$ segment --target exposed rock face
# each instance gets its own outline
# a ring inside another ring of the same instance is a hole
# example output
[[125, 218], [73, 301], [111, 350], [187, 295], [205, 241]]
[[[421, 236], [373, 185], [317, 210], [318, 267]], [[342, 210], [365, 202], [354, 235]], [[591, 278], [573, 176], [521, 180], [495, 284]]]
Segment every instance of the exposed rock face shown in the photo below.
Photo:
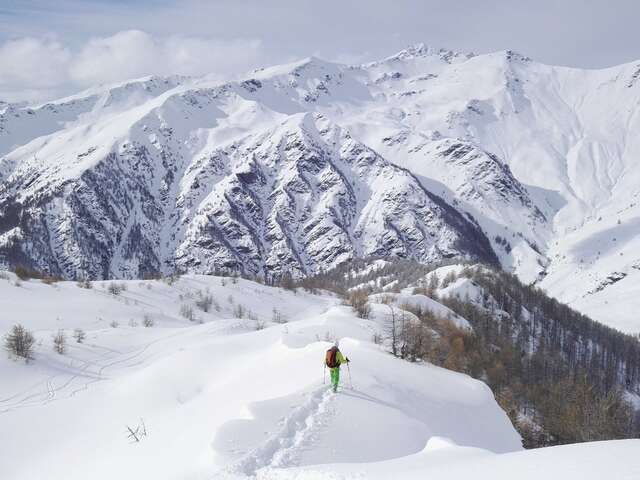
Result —
[[425, 261], [461, 256], [497, 263], [491, 246], [477, 224], [425, 189], [410, 172], [394, 165], [318, 114], [296, 114], [276, 127], [220, 147], [197, 158], [184, 169], [163, 150], [152, 152], [145, 144], [128, 143], [98, 161], [80, 175], [22, 196], [8, 192], [28, 192], [32, 177], [15, 173], [3, 184], [2, 225], [5, 240], [2, 253], [7, 262], [18, 261], [66, 277], [136, 277], [177, 268], [204, 273], [226, 268], [268, 275], [303, 274], [334, 266], [355, 257], [372, 255], [409, 257]]

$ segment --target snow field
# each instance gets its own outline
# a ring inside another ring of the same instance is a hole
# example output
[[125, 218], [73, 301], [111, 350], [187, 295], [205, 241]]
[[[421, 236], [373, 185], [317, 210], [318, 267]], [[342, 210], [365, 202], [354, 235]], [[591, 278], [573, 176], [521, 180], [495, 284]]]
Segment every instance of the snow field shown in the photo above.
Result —
[[640, 476], [640, 460], [637, 455], [640, 440], [626, 440], [588, 443], [550, 447], [498, 455], [481, 449], [458, 446], [449, 439], [433, 437], [421, 452], [393, 460], [363, 464], [337, 464], [317, 466], [308, 469], [272, 470], [262, 472], [256, 477], [260, 480], [346, 480], [355, 479], [380, 480], [399, 477], [404, 480], [440, 479], [465, 480], [471, 478], [479, 480], [511, 480], [515, 478], [523, 480], [557, 479], [586, 480], [599, 480], [606, 478], [621, 480], [634, 480]]
[[[462, 445], [503, 452], [520, 450], [519, 437], [485, 385], [466, 376], [429, 365], [411, 364], [393, 357], [371, 342], [372, 333], [381, 331], [383, 316], [376, 305], [373, 320], [360, 320], [334, 297], [290, 292], [242, 280], [222, 286], [220, 278], [187, 275], [171, 285], [158, 281], [127, 282], [127, 289], [117, 296], [109, 295], [96, 284], [92, 290], [81, 289], [74, 282], [62, 282], [52, 286], [29, 280], [17, 287], [9, 280], [0, 281], [3, 331], [17, 321], [37, 333], [35, 358], [29, 365], [0, 356], [0, 428], [12, 435], [0, 448], [0, 477], [16, 479], [144, 478], [167, 479], [244, 478], [291, 467], [341, 462], [368, 462], [386, 460], [419, 453], [431, 437], [445, 436]], [[351, 359], [350, 370], [343, 368], [339, 394], [328, 393], [328, 372], [323, 386], [323, 355], [333, 339], [340, 339], [343, 352]], [[221, 312], [198, 312], [203, 324], [179, 317], [180, 299], [205, 288], [221, 303]], [[84, 328], [88, 334], [84, 344], [75, 344], [70, 337], [67, 354], [61, 356], [51, 350], [51, 333], [61, 328]], [[266, 322], [266, 328], [257, 331], [253, 320], [235, 318], [225, 298], [229, 295]], [[124, 425], [134, 428], [144, 421], [148, 434], [140, 443], [130, 443]], [[128, 326], [130, 317], [139, 320], [148, 311], [155, 312], [157, 322], [150, 328]], [[274, 306], [287, 317], [290, 323], [276, 324], [269, 322]], [[105, 323], [119, 321], [117, 329]]]

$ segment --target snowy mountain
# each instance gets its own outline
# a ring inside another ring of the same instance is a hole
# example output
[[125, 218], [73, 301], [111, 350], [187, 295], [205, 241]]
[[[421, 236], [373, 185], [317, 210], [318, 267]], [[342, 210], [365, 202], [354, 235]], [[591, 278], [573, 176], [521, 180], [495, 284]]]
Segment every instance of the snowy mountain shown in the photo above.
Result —
[[561, 300], [605, 323], [633, 332], [640, 328], [632, 314], [639, 305], [640, 248], [639, 223], [640, 170], [635, 159], [640, 153], [638, 105], [640, 101], [640, 62], [596, 71], [542, 65], [512, 51], [481, 55], [464, 54], [417, 45], [380, 61], [358, 66], [339, 65], [314, 58], [254, 72], [244, 80], [221, 85], [187, 78], [151, 78], [93, 90], [41, 106], [1, 104], [0, 111], [0, 262], [7, 267], [22, 264], [65, 277], [130, 278], [179, 269], [208, 274], [218, 268], [241, 268], [260, 275], [305, 274], [329, 268], [347, 260], [368, 255], [411, 257], [425, 262], [459, 256], [499, 264], [527, 282], [536, 282]]

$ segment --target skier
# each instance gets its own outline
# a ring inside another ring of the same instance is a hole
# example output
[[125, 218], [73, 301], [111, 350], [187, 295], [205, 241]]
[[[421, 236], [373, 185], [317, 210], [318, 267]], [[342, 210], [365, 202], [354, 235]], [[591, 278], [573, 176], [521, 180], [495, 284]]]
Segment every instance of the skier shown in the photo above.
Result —
[[340, 366], [345, 363], [349, 363], [349, 358], [343, 356], [339, 349], [339, 343], [337, 340], [334, 345], [326, 352], [325, 359], [325, 364], [330, 370], [330, 375], [331, 383], [333, 387], [333, 392], [337, 392], [339, 382], [340, 372]]

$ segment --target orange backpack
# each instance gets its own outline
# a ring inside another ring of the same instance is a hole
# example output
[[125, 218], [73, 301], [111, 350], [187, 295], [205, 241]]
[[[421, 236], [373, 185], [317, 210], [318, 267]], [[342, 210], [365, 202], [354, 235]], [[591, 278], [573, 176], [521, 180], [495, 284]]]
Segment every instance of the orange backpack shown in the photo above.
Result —
[[335, 368], [339, 367], [339, 364], [337, 358], [338, 348], [334, 346], [333, 347], [328, 350], [327, 350], [325, 358], [325, 363], [328, 368]]

